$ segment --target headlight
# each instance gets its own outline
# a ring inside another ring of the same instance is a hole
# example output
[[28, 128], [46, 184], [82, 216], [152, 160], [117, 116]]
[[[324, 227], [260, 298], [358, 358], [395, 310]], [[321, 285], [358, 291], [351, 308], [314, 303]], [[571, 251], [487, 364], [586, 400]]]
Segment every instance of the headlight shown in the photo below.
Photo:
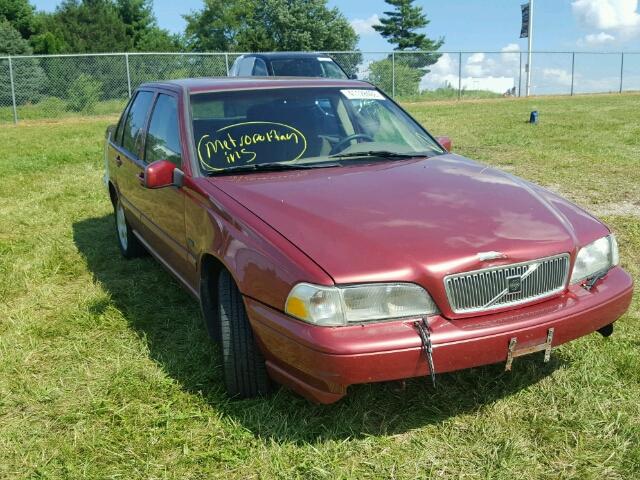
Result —
[[293, 288], [288, 297], [285, 306], [286, 313], [299, 319], [313, 324], [325, 326], [338, 326], [353, 323], [432, 314], [437, 312], [437, 307], [427, 292], [418, 285], [405, 283], [385, 284], [374, 284], [340, 287], [329, 287], [300, 283]]
[[619, 260], [618, 246], [614, 234], [601, 238], [581, 248], [577, 255], [571, 278], [571, 283], [577, 283], [592, 276], [597, 273], [606, 271], [618, 264]]

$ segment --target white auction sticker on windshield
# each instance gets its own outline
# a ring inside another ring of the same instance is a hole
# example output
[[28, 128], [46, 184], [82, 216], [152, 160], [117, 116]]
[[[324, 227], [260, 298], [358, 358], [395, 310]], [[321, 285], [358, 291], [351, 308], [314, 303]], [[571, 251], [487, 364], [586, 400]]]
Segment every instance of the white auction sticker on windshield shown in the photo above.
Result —
[[318, 61], [328, 62], [332, 62], [333, 60], [329, 57], [317, 57]]
[[341, 92], [347, 99], [352, 100], [385, 100], [385, 97], [381, 93], [376, 90], [364, 89], [348, 89], [344, 90], [341, 90]]

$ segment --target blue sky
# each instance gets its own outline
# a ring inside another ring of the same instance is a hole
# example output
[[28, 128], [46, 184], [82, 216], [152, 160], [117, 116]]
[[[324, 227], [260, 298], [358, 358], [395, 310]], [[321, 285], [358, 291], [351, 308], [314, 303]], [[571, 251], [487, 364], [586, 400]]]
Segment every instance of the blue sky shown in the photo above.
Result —
[[[640, 51], [640, 14], [637, 0], [535, 0], [535, 21], [534, 50], [570, 51], [574, 50], [589, 51], [595, 50], [614, 51]], [[500, 50], [510, 44], [517, 43], [522, 50], [526, 50], [526, 40], [519, 40], [520, 22], [520, 4], [525, 0], [417, 0], [432, 21], [426, 32], [433, 37], [445, 36], [444, 50]], [[388, 6], [383, 0], [329, 0], [330, 6], [338, 6], [360, 34], [360, 47], [363, 51], [386, 50], [390, 47], [384, 39], [369, 27]], [[202, 7], [202, 0], [154, 0], [154, 9], [160, 25], [174, 32], [183, 31], [185, 23], [181, 15]], [[38, 9], [50, 11], [61, 1], [57, 0], [32, 0]]]

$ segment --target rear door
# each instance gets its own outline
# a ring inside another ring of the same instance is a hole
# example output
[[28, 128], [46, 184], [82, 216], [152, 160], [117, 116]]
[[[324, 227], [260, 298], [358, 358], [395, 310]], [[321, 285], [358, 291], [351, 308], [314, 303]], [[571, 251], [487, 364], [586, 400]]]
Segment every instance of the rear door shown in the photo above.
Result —
[[144, 189], [139, 180], [144, 170], [144, 164], [141, 158], [144, 139], [144, 129], [150, 110], [155, 93], [150, 90], [137, 91], [123, 120], [122, 131], [118, 128], [116, 132], [118, 143], [115, 147], [113, 164], [115, 168], [110, 168], [110, 173], [114, 178], [125, 211], [130, 224], [139, 232], [144, 231], [140, 212], [146, 208], [144, 204], [147, 200]]
[[125, 121], [131, 103], [131, 99], [127, 104], [116, 125], [115, 129], [107, 132], [107, 144], [105, 158], [105, 167], [104, 180], [107, 185], [110, 180], [117, 187], [117, 171], [116, 158], [119, 154], [121, 145], [123, 125]]

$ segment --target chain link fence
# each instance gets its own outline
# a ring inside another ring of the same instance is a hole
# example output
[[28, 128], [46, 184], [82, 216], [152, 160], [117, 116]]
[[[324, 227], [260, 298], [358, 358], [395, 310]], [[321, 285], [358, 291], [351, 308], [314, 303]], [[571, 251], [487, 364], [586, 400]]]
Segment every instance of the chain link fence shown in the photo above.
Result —
[[[0, 57], [0, 122], [17, 122], [24, 119], [55, 118], [76, 115], [102, 115], [119, 113], [132, 92], [143, 82], [190, 77], [226, 76], [230, 67], [241, 53], [129, 53], [112, 54]], [[514, 47], [495, 52], [326, 52], [349, 74], [371, 82], [396, 99], [413, 101], [524, 96], [526, 91], [527, 67], [527, 54]], [[530, 94], [535, 95], [570, 95], [584, 93], [604, 93], [640, 90], [640, 53], [533, 52]]]

